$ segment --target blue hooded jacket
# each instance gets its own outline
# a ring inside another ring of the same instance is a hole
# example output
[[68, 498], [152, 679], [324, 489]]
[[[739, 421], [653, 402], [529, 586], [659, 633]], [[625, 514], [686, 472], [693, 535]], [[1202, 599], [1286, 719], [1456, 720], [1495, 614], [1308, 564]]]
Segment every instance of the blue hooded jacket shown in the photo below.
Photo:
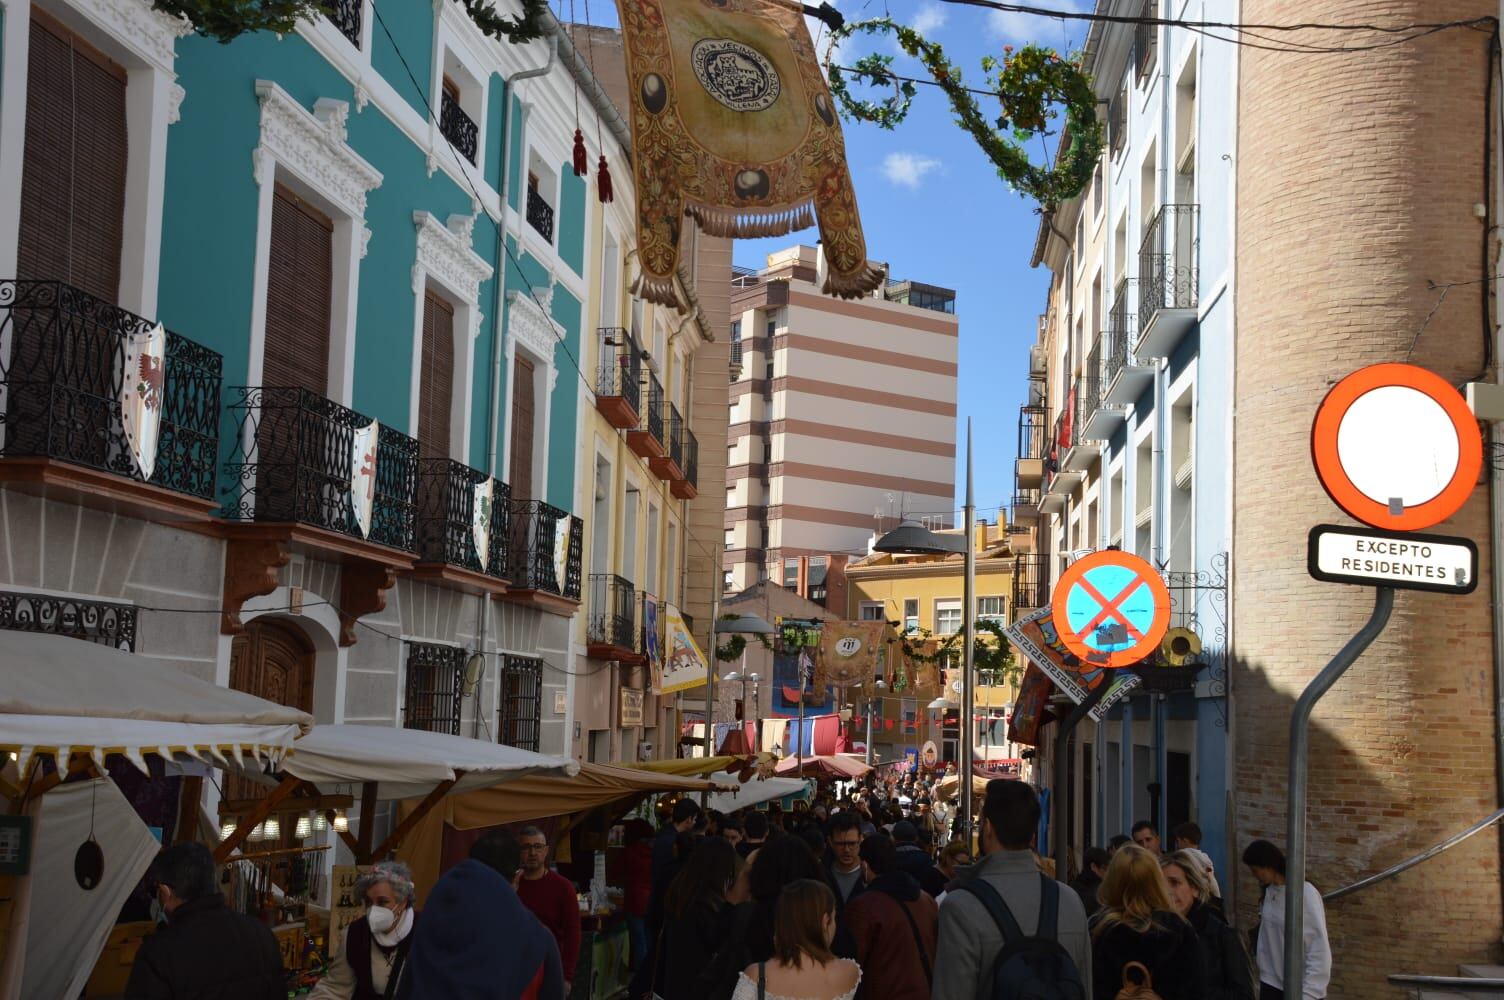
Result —
[[398, 1000], [520, 1000], [543, 968], [542, 986], [536, 995], [541, 1000], [564, 1000], [564, 982], [557, 945], [543, 924], [524, 906], [507, 880], [483, 862], [468, 858], [441, 876], [426, 900], [422, 919], [416, 926], [403, 977], [397, 993]]

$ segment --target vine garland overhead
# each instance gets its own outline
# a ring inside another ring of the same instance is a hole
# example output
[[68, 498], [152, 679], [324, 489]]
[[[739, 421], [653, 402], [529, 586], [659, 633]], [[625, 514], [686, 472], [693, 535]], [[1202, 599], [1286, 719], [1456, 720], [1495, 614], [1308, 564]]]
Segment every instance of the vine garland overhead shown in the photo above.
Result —
[[[288, 34], [294, 31], [298, 23], [333, 13], [333, 4], [324, 0], [154, 0], [154, 7], [159, 11], [188, 20], [199, 34], [227, 44], [244, 33], [263, 31]], [[521, 44], [541, 39], [545, 33], [545, 15], [549, 8], [546, 0], [521, 0], [522, 10], [518, 18], [499, 15], [490, 0], [458, 0], [470, 18], [482, 31], [498, 40]]]

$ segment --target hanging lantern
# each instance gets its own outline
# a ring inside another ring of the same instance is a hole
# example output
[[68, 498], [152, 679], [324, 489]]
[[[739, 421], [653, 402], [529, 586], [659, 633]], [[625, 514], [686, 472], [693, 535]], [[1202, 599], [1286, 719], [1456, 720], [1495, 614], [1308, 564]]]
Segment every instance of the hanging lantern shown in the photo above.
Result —
[[221, 841], [227, 840], [232, 836], [236, 829], [238, 824], [234, 819], [226, 819], [222, 824], [220, 833]]
[[313, 817], [313, 828], [315, 832], [322, 833], [328, 829], [328, 821], [324, 812], [316, 812]]
[[296, 825], [294, 835], [297, 839], [302, 840], [309, 838], [312, 833], [312, 822], [308, 814], [299, 815]]
[[260, 841], [264, 839], [264, 824], [257, 824], [246, 838], [247, 841]]
[[263, 839], [270, 840], [278, 840], [281, 836], [280, 821], [275, 817], [270, 817], [265, 820], [263, 827]]
[[337, 833], [346, 833], [349, 829], [349, 825], [348, 818], [343, 809], [336, 811], [332, 826]]

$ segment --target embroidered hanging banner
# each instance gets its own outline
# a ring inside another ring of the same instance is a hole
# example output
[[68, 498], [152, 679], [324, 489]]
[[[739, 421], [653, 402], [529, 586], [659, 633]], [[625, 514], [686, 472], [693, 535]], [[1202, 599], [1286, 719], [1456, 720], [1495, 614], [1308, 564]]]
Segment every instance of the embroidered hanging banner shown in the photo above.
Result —
[[566, 583], [571, 531], [571, 518], [566, 515], [557, 518], [555, 522], [555, 532], [553, 552], [553, 561], [558, 592], [563, 594]]
[[619, 0], [632, 102], [631, 121], [638, 212], [640, 276], [633, 290], [649, 301], [680, 308], [674, 282], [685, 215], [711, 235], [740, 239], [779, 236], [818, 223], [827, 265], [824, 292], [846, 298], [865, 296], [883, 281], [883, 272], [869, 264], [839, 121], [799, 5], [771, 0]]
[[162, 325], [158, 323], [154, 328], [125, 337], [119, 397], [124, 434], [134, 462], [144, 480], [150, 480], [153, 474], [158, 448], [160, 424], [164, 390], [166, 333]]
[[379, 424], [373, 420], [368, 426], [355, 429], [352, 435], [351, 456], [350, 492], [352, 511], [362, 536], [369, 537], [371, 525], [376, 479]]
[[667, 694], [699, 686], [706, 683], [709, 675], [708, 663], [696, 643], [679, 610], [671, 604], [666, 604], [664, 613], [666, 640], [666, 654], [660, 693]]
[[471, 530], [479, 564], [483, 571], [488, 570], [494, 480], [488, 477], [484, 481], [473, 486], [472, 515]]

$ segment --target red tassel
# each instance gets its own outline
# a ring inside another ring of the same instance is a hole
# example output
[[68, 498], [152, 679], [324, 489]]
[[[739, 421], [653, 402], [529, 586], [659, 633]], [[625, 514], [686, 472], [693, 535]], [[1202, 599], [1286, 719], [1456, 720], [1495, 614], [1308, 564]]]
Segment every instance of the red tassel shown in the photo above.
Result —
[[588, 158], [582, 132], [578, 127], [574, 136], [573, 159], [573, 169], [575, 177], [584, 176], [588, 171]]
[[598, 195], [601, 203], [613, 202], [613, 194], [612, 183], [605, 156], [602, 154], [599, 159], [598, 170]]

